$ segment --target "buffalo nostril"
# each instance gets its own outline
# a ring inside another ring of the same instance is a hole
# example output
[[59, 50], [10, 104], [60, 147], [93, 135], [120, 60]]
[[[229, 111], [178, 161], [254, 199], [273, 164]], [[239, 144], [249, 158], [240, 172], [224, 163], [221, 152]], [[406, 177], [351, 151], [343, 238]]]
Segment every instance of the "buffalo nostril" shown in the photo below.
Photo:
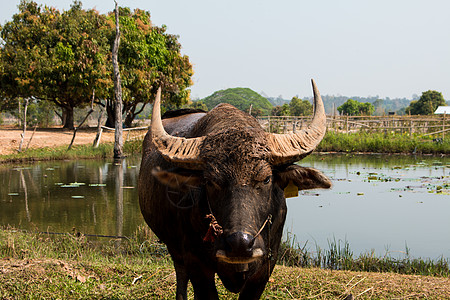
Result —
[[254, 238], [252, 235], [242, 232], [236, 232], [226, 237], [225, 241], [227, 246], [227, 251], [230, 255], [235, 256], [248, 256], [252, 254], [254, 242]]

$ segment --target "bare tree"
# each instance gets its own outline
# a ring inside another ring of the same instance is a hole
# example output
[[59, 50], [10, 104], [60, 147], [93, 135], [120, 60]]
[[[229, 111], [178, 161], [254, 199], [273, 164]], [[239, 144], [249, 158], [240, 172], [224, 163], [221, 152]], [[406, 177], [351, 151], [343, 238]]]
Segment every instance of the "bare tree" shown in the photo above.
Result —
[[119, 16], [118, 5], [116, 0], [115, 3], [115, 8], [116, 30], [116, 34], [112, 50], [112, 57], [114, 80], [114, 89], [116, 105], [115, 106], [115, 134], [114, 155], [114, 159], [118, 159], [122, 158], [123, 154], [123, 139], [122, 116], [122, 93], [120, 73], [119, 69], [118, 60], [118, 52], [120, 41]]

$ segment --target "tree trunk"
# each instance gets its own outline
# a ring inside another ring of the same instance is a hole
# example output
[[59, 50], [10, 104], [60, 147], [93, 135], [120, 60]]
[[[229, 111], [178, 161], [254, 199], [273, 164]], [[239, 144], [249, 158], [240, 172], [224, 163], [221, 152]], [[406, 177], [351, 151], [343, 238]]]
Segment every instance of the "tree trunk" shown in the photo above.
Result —
[[134, 119], [136, 114], [135, 113], [136, 106], [134, 105], [126, 109], [126, 114], [124, 124], [125, 128], [130, 128], [132, 127], [132, 123]]
[[107, 121], [106, 119], [105, 126], [107, 127], [114, 128], [115, 124], [115, 102], [110, 100], [107, 100], [106, 105]]
[[132, 127], [132, 123], [136, 117], [138, 115], [143, 111], [146, 105], [146, 103], [143, 103], [140, 109], [136, 110], [138, 103], [139, 102], [136, 102], [132, 104], [133, 105], [128, 107], [124, 107], [127, 112], [124, 123], [126, 128], [130, 128]]
[[63, 107], [63, 128], [73, 130], [74, 128], [74, 111], [73, 107], [69, 107]]
[[120, 41], [119, 16], [118, 5], [115, 0], [115, 8], [116, 30], [116, 34], [112, 51], [112, 59], [114, 74], [114, 81], [115, 103], [115, 134], [114, 155], [114, 159], [119, 159], [123, 157], [123, 139], [122, 116], [122, 94], [120, 73], [119, 69], [118, 60], [118, 52]]

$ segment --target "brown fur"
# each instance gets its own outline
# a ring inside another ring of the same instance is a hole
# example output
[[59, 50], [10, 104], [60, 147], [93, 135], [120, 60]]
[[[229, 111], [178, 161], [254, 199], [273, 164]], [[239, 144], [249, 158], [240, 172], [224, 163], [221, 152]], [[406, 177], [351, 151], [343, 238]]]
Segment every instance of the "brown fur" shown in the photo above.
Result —
[[[282, 189], [291, 181], [301, 189], [329, 186], [329, 180], [319, 171], [294, 165], [272, 166], [268, 146], [267, 136], [255, 118], [227, 104], [220, 104], [208, 113], [194, 113], [163, 120], [164, 129], [171, 135], [182, 137], [205, 137], [199, 151], [202, 169], [197, 171], [184, 169], [157, 151], [149, 133], [144, 141], [144, 150], [139, 179], [139, 194], [141, 210], [146, 221], [158, 237], [166, 244], [174, 262], [177, 278], [177, 299], [187, 299], [186, 288], [188, 281], [192, 282], [196, 299], [218, 299], [214, 277], [217, 273], [227, 289], [236, 293], [240, 292], [240, 299], [256, 299], [260, 297], [274, 267], [282, 235], [287, 208]], [[239, 248], [230, 249], [230, 240], [238, 235], [241, 240], [246, 236], [253, 237], [252, 249], [258, 249], [264, 254], [251, 262], [239, 266], [220, 261], [216, 255], [217, 251], [223, 251], [233, 259], [246, 262], [246, 251]], [[211, 221], [205, 217], [212, 214], [223, 231], [213, 239], [207, 238]], [[271, 225], [262, 226], [271, 217]]]

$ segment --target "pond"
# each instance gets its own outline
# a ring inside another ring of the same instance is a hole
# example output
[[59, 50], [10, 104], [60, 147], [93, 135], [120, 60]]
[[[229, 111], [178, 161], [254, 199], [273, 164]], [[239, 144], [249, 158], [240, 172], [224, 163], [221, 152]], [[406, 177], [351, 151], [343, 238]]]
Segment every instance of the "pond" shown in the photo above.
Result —
[[17, 166], [5, 165], [0, 165], [0, 184], [2, 188], [0, 192], [0, 225], [10, 225], [16, 228], [58, 233], [78, 231], [88, 234], [96, 234], [112, 236], [127, 236], [134, 232], [138, 226], [145, 223], [139, 210], [137, 187], [140, 157], [128, 157], [120, 164], [116, 164], [111, 161], [93, 160], [39, 162], [34, 164]]
[[[436, 259], [441, 256], [450, 259], [450, 159], [446, 157], [425, 157], [370, 155], [311, 155], [302, 161], [301, 165], [319, 169], [332, 179], [333, 188], [329, 190], [316, 190], [303, 192], [297, 197], [288, 199], [288, 215], [285, 228], [301, 246], [305, 245], [312, 252], [317, 246], [327, 250], [329, 241], [347, 241], [355, 255], [375, 249], [377, 255], [403, 253], [408, 247], [411, 256]], [[139, 209], [137, 186], [140, 157], [127, 157], [120, 165], [107, 160], [88, 160], [45, 162], [23, 165], [0, 165], [0, 225], [56, 233], [79, 231], [88, 234], [111, 236], [129, 236], [141, 225], [145, 224]]]
[[296, 238], [300, 245], [306, 245], [311, 250], [315, 249], [316, 244], [328, 250], [328, 241], [347, 241], [354, 254], [370, 252], [373, 248], [378, 256], [383, 255], [388, 251], [390, 255], [403, 257], [408, 247], [410, 256], [435, 259], [442, 256], [450, 259], [450, 157], [424, 157], [372, 155], [368, 156], [354, 155], [345, 155], [335, 156], [324, 155], [307, 158], [301, 165], [314, 167], [321, 170], [332, 179], [333, 189], [303, 192], [298, 198], [288, 198], [288, 216], [285, 228], [295, 234]]

